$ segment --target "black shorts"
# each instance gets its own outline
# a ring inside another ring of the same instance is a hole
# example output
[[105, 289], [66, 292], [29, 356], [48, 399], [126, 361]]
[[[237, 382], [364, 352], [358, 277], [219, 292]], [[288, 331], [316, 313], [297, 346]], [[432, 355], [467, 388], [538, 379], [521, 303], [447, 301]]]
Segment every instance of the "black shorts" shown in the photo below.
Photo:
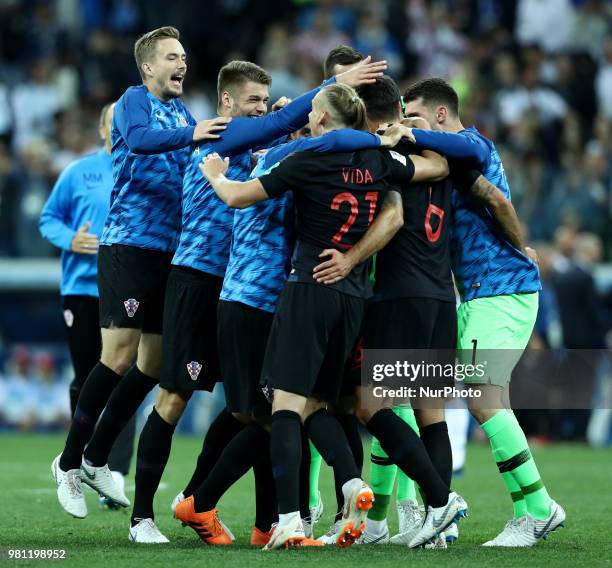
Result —
[[361, 370], [364, 351], [364, 339], [361, 332], [353, 348], [349, 354], [348, 358], [345, 364], [342, 381], [341, 396], [354, 396], [356, 387], [361, 384]]
[[218, 332], [219, 358], [225, 393], [227, 407], [229, 411], [258, 416], [270, 415], [271, 407], [263, 392], [260, 382], [266, 347], [274, 315], [268, 312], [237, 302], [220, 300], [218, 306]]
[[161, 334], [165, 292], [167, 280], [171, 265], [172, 253], [115, 244], [100, 246], [98, 261], [98, 285], [100, 297], [100, 328], [126, 328], [139, 329], [146, 333]]
[[321, 285], [292, 282], [288, 282], [282, 291], [274, 318], [265, 356], [262, 380], [271, 387], [304, 396], [312, 395], [330, 402], [336, 402], [340, 392], [344, 368], [348, 356], [355, 344], [361, 327], [364, 310], [364, 300]]
[[[405, 357], [416, 364], [422, 361], [450, 365], [454, 363], [457, 338], [456, 303], [427, 298], [399, 298], [395, 299], [368, 303], [364, 320], [364, 341], [365, 349], [420, 350], [406, 353]], [[436, 375], [416, 378], [408, 385], [417, 388], [422, 386], [437, 389], [454, 385], [453, 375]], [[394, 386], [404, 386], [408, 384], [403, 381]]]
[[168, 279], [163, 317], [164, 321], [162, 340], [162, 363], [160, 381], [160, 386], [171, 392], [201, 390], [212, 391], [215, 384], [220, 378], [217, 343], [217, 307], [223, 279], [203, 272], [183, 267], [173, 266]]
[[78, 295], [67, 295], [62, 297], [63, 314], [68, 336], [69, 349], [74, 371], [74, 378], [70, 386], [71, 404], [74, 410], [81, 388], [90, 372], [100, 359], [101, 349], [101, 337], [99, 321], [99, 301], [97, 297]]
[[400, 298], [396, 299], [368, 303], [364, 323], [365, 349], [421, 349], [452, 350], [456, 349], [457, 336], [457, 327], [456, 304], [429, 298]]

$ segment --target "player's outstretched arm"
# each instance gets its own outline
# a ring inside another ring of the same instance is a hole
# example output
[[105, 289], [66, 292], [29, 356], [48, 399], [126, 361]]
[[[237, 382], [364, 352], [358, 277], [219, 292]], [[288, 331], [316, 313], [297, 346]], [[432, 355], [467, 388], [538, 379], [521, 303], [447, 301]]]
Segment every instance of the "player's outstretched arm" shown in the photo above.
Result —
[[469, 195], [471, 196], [486, 206], [492, 214], [502, 230], [507, 240], [516, 248], [531, 257], [531, 256], [524, 246], [520, 221], [513, 205], [505, 196], [502, 191], [492, 184], [482, 175], [478, 172], [478, 176], [469, 188]]
[[343, 253], [335, 249], [325, 249], [318, 257], [328, 259], [313, 268], [313, 277], [318, 283], [327, 284], [333, 284], [345, 278], [355, 266], [367, 260], [386, 245], [403, 225], [403, 207], [400, 193], [396, 191], [389, 191], [385, 197], [380, 212], [362, 238], [347, 252]]
[[261, 183], [257, 178], [244, 182], [239, 182], [231, 180], [225, 177], [229, 164], [229, 158], [221, 159], [217, 153], [213, 153], [205, 156], [199, 166], [202, 173], [209, 182], [221, 200], [225, 202], [229, 207], [236, 208], [245, 208], [259, 201], [268, 199], [268, 195], [265, 191]]
[[151, 124], [151, 104], [142, 90], [129, 90], [115, 107], [113, 123], [118, 130], [132, 153], [148, 155], [171, 151], [191, 145], [194, 141], [219, 138], [219, 132], [225, 129], [231, 119], [219, 117], [197, 123], [189, 116], [189, 121], [194, 123], [183, 127], [167, 129], [152, 129]]
[[435, 151], [451, 158], [471, 161], [475, 164], [481, 165], [485, 163], [491, 151], [482, 140], [458, 134], [441, 131], [435, 131], [417, 128], [413, 128], [412, 133], [416, 141], [417, 146]]
[[445, 157], [435, 152], [428, 150], [424, 150], [421, 155], [411, 155], [410, 158], [414, 166], [414, 174], [412, 180], [413, 182], [432, 181], [437, 181], [443, 179], [449, 175], [449, 168], [448, 163]]

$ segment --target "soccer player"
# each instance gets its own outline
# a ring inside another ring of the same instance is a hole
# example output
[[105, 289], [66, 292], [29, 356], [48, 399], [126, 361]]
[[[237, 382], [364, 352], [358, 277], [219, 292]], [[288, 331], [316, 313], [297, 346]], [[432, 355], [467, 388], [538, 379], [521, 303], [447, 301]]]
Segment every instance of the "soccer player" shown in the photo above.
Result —
[[345, 45], [340, 45], [330, 51], [325, 60], [323, 70], [325, 79], [328, 79], [335, 75], [351, 69], [356, 65], [363, 61], [364, 57], [360, 52], [349, 46]]
[[[344, 480], [345, 516], [336, 544], [349, 547], [363, 532], [363, 520], [373, 498], [371, 491], [362, 481], [340, 425], [324, 408], [324, 401], [336, 401], [345, 361], [356, 340], [363, 312], [363, 298], [368, 292], [368, 268], [366, 264], [359, 265], [346, 280], [332, 286], [322, 286], [313, 281], [312, 269], [318, 263], [322, 247], [349, 248], [365, 233], [380, 207], [380, 197], [386, 195], [385, 178], [407, 183], [416, 176], [414, 164], [405, 160], [401, 164], [390, 155], [366, 151], [350, 154], [340, 153], [317, 156], [310, 152], [297, 153], [285, 159], [279, 166], [263, 177], [244, 183], [231, 182], [222, 175], [224, 167], [219, 160], [208, 160], [202, 169], [221, 198], [231, 206], [245, 207], [293, 188], [298, 218], [297, 237], [290, 277], [283, 290], [274, 319], [264, 361], [263, 378], [274, 390], [271, 442], [271, 455], [275, 474], [279, 507], [279, 523], [265, 549], [279, 548], [304, 539], [298, 503], [297, 481], [301, 454], [300, 419], [304, 420], [308, 434], [336, 475]], [[314, 98], [310, 121], [312, 133], [319, 134], [335, 126], [365, 127], [365, 108], [354, 90], [332, 85]], [[439, 158], [423, 169], [430, 175], [447, 175], [446, 161]], [[440, 482], [439, 493], [446, 493], [447, 508], [452, 519], [457, 511], [447, 488]], [[342, 212], [344, 203], [349, 206], [347, 218]], [[423, 481], [425, 491], [434, 486]], [[312, 338], [305, 345], [304, 337]]]
[[[70, 386], [71, 413], [74, 415], [81, 388], [88, 374], [99, 360], [101, 348], [98, 290], [96, 279], [97, 269], [98, 237], [101, 233], [109, 210], [110, 196], [113, 185], [111, 161], [111, 131], [114, 103], [103, 106], [100, 116], [99, 133], [104, 145], [99, 151], [79, 159], [66, 168], [58, 179], [42, 211], [39, 223], [41, 234], [57, 247], [62, 249], [62, 269], [61, 292], [64, 318], [68, 335], [69, 348], [75, 376]], [[109, 466], [117, 483], [122, 487], [124, 478], [128, 472], [133, 450], [135, 430], [135, 422], [131, 421], [126, 427], [114, 446], [109, 457]]]
[[[217, 150], [232, 157], [230, 176], [236, 179], [247, 179], [251, 169], [252, 149], [267, 144], [298, 129], [306, 122], [312, 99], [321, 87], [306, 93], [277, 112], [266, 115], [270, 77], [261, 67], [246, 61], [233, 61], [222, 67], [218, 77], [218, 111], [221, 116], [234, 117], [221, 140], [197, 146], [192, 153], [183, 181], [182, 228], [167, 287], [164, 312], [164, 336], [160, 388], [155, 406], [144, 427], [139, 441], [136, 477], [136, 490], [130, 537], [135, 542], [162, 543], [167, 541], [154, 524], [153, 498], [169, 456], [174, 429], [195, 389], [211, 390], [220, 376], [217, 357], [217, 304], [229, 256], [234, 212], [220, 201], [197, 167], [203, 156]], [[211, 424], [193, 477], [198, 478], [218, 457], [223, 449], [244, 424], [224, 410]], [[371, 63], [368, 59], [359, 68], [340, 75], [330, 82], [345, 81], [356, 85], [375, 79], [386, 67], [384, 62]], [[217, 518], [216, 513], [206, 516], [200, 534], [208, 544], [228, 544], [234, 539]], [[188, 488], [192, 491], [199, 485], [192, 478]], [[183, 492], [174, 502], [173, 506], [187, 495]]]
[[[497, 363], [493, 371], [487, 374], [484, 385], [477, 377], [466, 378], [466, 383], [476, 383], [483, 392], [483, 398], [469, 400], [470, 410], [488, 437], [495, 461], [513, 502], [514, 516], [498, 536], [483, 545], [510, 547], [531, 546], [564, 523], [566, 513], [549, 495], [543, 483], [523, 432], [512, 411], [504, 404], [513, 368], [527, 344], [536, 319], [540, 281], [538, 269], [531, 257], [533, 252], [524, 247], [517, 222], [514, 231], [501, 231], [492, 221], [490, 208], [485, 207], [459, 192], [453, 194], [454, 219], [452, 233], [453, 271], [462, 302], [458, 311], [458, 348], [471, 361], [478, 361], [480, 352], [494, 356]], [[478, 168], [491, 183], [501, 189], [509, 201], [510, 192], [503, 166], [494, 144], [473, 127], [465, 129], [460, 120], [457, 94], [445, 80], [433, 78], [416, 83], [407, 90], [404, 96], [406, 115], [423, 117], [432, 125], [433, 131], [412, 129], [419, 147], [429, 148]], [[500, 350], [505, 350], [506, 355], [500, 357]]]
[[[224, 128], [227, 119], [217, 119], [196, 123], [180, 100], [187, 67], [185, 54], [176, 28], [164, 27], [145, 34], [135, 43], [134, 54], [144, 84], [128, 89], [115, 105], [112, 134], [112, 158], [114, 183], [109, 214], [100, 241], [98, 272], [102, 350], [100, 361], [91, 371], [82, 389], [63, 453], [53, 461], [52, 468], [60, 504], [71, 515], [82, 519], [88, 514], [81, 486], [81, 480], [115, 503], [125, 507], [130, 503], [121, 489], [115, 485], [106, 462], [110, 450], [117, 436], [134, 413], [139, 403], [158, 381], [161, 350], [161, 324], [165, 284], [180, 229], [182, 175], [192, 142], [219, 136], [211, 132]], [[82, 459], [84, 449], [111, 394], [120, 402], [112, 413], [105, 413], [101, 425], [113, 432], [96, 443], [101, 458], [91, 455], [89, 463]]]
[[[289, 272], [294, 238], [294, 219], [292, 194], [287, 193], [278, 198], [258, 203], [249, 208], [236, 210], [234, 214], [231, 249], [218, 309], [218, 338], [220, 360], [228, 411], [249, 425], [233, 438], [210, 473], [194, 493], [192, 513], [189, 518], [210, 514], [223, 494], [252, 466], [256, 481], [256, 520], [250, 544], [264, 546], [272, 534], [271, 527], [277, 516], [274, 496], [275, 490], [269, 458], [269, 419], [271, 407], [260, 386], [263, 358], [277, 301]], [[270, 171], [286, 156], [298, 151], [353, 151], [383, 145], [394, 146], [405, 130], [397, 130], [395, 139], [390, 137], [391, 129], [381, 137], [364, 132], [343, 130], [329, 132], [318, 138], [303, 137], [302, 132], [311, 130], [307, 127], [292, 135], [293, 140], [270, 149], [261, 156], [251, 177], [257, 177]], [[308, 503], [300, 503], [307, 538], [312, 535], [305, 518], [309, 517]], [[383, 208], [381, 214], [392, 227], [397, 213], [390, 208]], [[189, 503], [177, 507], [177, 517], [181, 519]], [[260, 501], [272, 503], [273, 508], [259, 506]]]
[[[450, 210], [452, 180], [448, 179], [435, 183], [413, 184], [403, 192], [405, 223], [393, 240], [379, 253], [376, 274], [375, 294], [366, 312], [366, 344], [381, 348], [424, 348], [453, 350], [456, 342], [455, 296], [450, 269], [450, 224], [444, 220]], [[518, 229], [518, 221], [511, 204], [498, 189], [492, 186], [477, 172], [460, 172], [455, 172], [454, 181], [473, 198], [490, 207], [500, 227], [511, 234]], [[442, 408], [430, 408], [417, 410], [420, 425], [425, 433], [423, 442], [441, 477], [450, 485], [452, 460]], [[370, 130], [375, 130], [390, 121], [398, 121], [400, 114], [400, 92], [390, 77], [382, 77], [373, 84], [360, 87], [359, 91], [366, 105]], [[319, 281], [332, 283], [351, 270], [356, 261], [347, 262], [353, 253], [354, 249], [345, 254], [333, 251], [334, 258], [315, 268], [315, 275]], [[384, 521], [375, 517], [371, 521], [369, 513], [366, 533], [360, 543], [385, 542], [388, 538], [388, 530]], [[413, 520], [391, 541], [398, 544], [409, 544], [422, 523], [417, 521], [420, 516], [413, 497], [409, 512]], [[405, 143], [394, 149], [407, 155], [415, 149]], [[388, 495], [392, 492], [394, 473], [391, 469], [391, 479], [386, 481]], [[404, 314], [411, 306], [416, 313]], [[425, 119], [413, 119], [421, 121], [428, 129]], [[379, 509], [384, 515], [385, 506]], [[387, 470], [392, 466], [380, 466]]]

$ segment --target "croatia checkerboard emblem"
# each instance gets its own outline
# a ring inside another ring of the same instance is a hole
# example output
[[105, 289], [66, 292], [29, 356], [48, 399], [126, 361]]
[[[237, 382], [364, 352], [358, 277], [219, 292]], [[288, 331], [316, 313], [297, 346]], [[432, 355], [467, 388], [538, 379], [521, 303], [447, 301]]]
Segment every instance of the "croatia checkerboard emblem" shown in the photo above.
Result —
[[128, 299], [124, 301], [124, 306], [126, 310], [128, 317], [133, 318], [139, 306], [139, 302], [135, 299], [131, 298], [133, 299]]
[[202, 369], [202, 364], [199, 363], [195, 361], [191, 361], [186, 365], [188, 373], [193, 381], [196, 381]]
[[64, 319], [67, 326], [67, 327], [71, 328], [73, 326], [74, 320], [74, 316], [73, 312], [69, 309], [65, 309], [63, 313]]

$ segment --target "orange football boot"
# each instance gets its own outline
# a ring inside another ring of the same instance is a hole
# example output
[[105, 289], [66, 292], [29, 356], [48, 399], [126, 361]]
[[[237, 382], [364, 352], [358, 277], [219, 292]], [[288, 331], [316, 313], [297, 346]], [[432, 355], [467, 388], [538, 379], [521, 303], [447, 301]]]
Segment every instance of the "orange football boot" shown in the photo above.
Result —
[[348, 500], [345, 502], [343, 518], [339, 528], [336, 544], [339, 547], [351, 547], [361, 536], [365, 530], [365, 522], [368, 511], [372, 508], [374, 501], [374, 496], [371, 488], [360, 479], [356, 479], [351, 482]]
[[254, 527], [251, 536], [250, 541], [250, 545], [257, 546], [262, 546], [266, 545], [269, 541], [275, 527], [272, 527], [269, 531], [265, 532], [262, 531], [256, 527]]
[[200, 513], [195, 512], [194, 507], [194, 497], [192, 495], [178, 504], [175, 511], [175, 517], [185, 524], [190, 526], [199, 536], [201, 540], [210, 545], [229, 545], [233, 544], [232, 538], [225, 530], [218, 516], [217, 508], [212, 510]]

